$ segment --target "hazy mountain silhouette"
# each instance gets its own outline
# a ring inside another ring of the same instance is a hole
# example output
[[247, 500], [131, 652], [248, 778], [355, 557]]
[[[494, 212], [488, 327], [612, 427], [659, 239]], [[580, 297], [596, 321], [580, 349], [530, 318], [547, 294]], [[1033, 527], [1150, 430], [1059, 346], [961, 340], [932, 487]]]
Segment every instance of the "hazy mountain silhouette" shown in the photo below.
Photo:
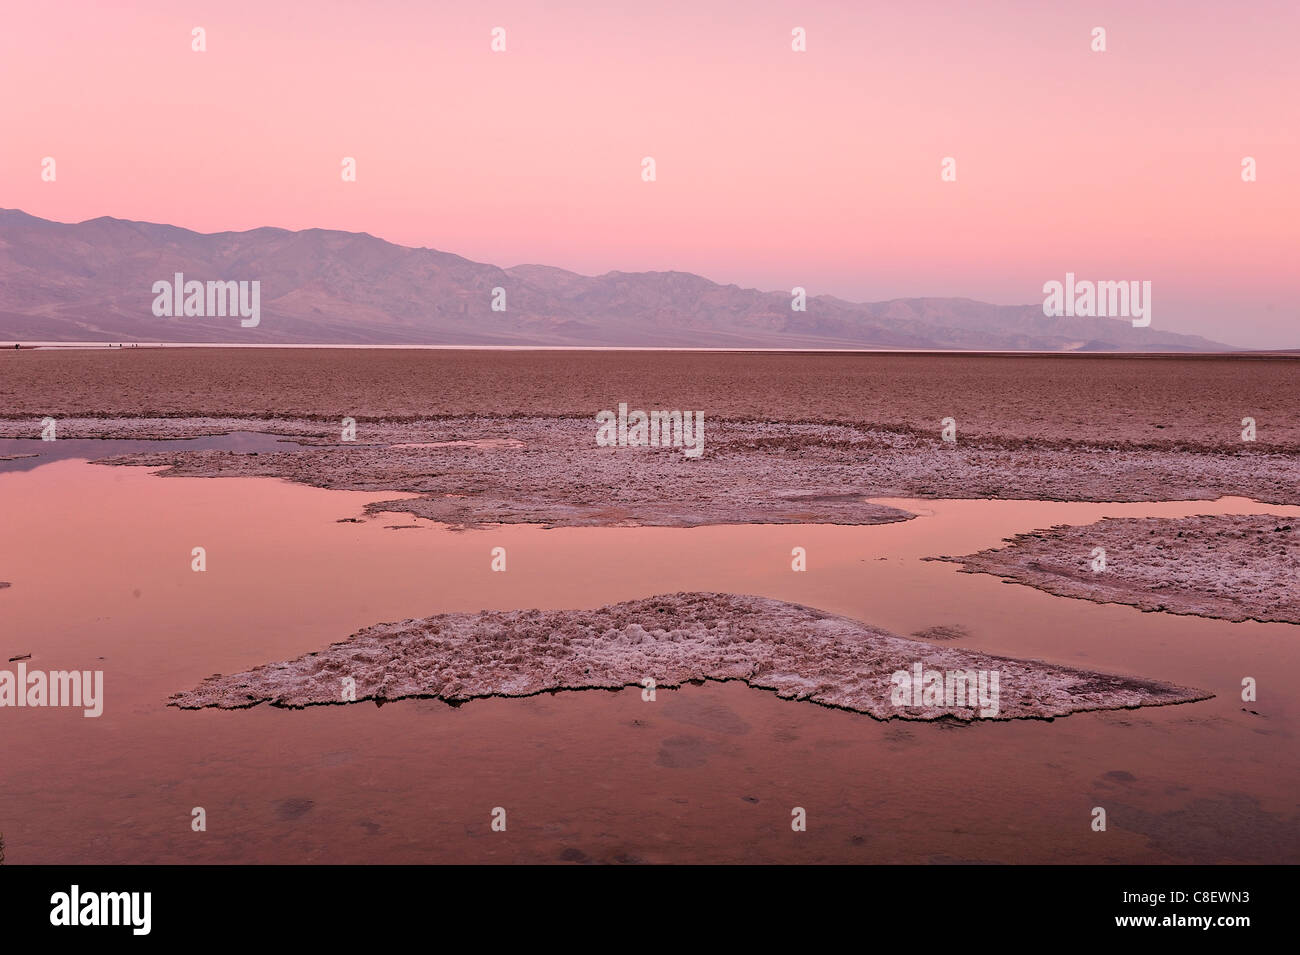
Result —
[[[366, 234], [314, 229], [293, 232], [272, 227], [207, 235], [172, 226], [102, 217], [75, 224], [56, 223], [13, 210], [0, 210], [0, 340], [395, 344], [445, 344], [988, 349], [1214, 351], [1227, 347], [1196, 336], [1133, 327], [1127, 320], [1045, 317], [1041, 305], [997, 306], [967, 299], [918, 298], [861, 304], [824, 295], [808, 297], [806, 312], [792, 311], [789, 291], [767, 292], [724, 285], [684, 272], [612, 272], [592, 277], [538, 264], [503, 269], [432, 249], [401, 247]], [[152, 312], [154, 282], [171, 280], [178, 271], [188, 280], [261, 281], [261, 320], [257, 328], [241, 328], [237, 318], [158, 318]], [[507, 311], [492, 311], [492, 289], [505, 288]]]

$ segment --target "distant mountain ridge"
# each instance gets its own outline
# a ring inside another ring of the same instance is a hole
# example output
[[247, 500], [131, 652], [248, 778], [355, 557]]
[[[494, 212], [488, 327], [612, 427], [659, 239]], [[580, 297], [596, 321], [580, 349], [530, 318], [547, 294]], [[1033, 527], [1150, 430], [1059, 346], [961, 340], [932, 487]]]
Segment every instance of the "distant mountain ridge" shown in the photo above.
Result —
[[[1041, 305], [1000, 306], [959, 298], [915, 298], [857, 304], [827, 295], [809, 295], [805, 312], [792, 311], [790, 293], [739, 288], [683, 272], [612, 272], [593, 277], [539, 264], [502, 268], [431, 249], [402, 247], [367, 234], [318, 229], [295, 231], [266, 227], [240, 232], [202, 234], [174, 226], [101, 217], [74, 224], [59, 223], [0, 208], [0, 341], [210, 342], [332, 344], [409, 344], [789, 348], [863, 348], [1079, 351], [1224, 351], [1232, 348], [1197, 336], [1176, 334], [1113, 319], [1046, 317]], [[244, 329], [236, 317], [155, 317], [153, 285], [180, 273], [188, 280], [261, 281], [261, 317], [258, 326]], [[505, 289], [506, 311], [491, 310], [494, 288]]]

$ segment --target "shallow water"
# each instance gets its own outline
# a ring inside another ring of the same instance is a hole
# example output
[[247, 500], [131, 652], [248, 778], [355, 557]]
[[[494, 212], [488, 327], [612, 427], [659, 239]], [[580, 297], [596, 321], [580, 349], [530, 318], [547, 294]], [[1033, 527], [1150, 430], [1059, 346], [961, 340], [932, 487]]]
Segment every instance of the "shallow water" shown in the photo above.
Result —
[[[105, 714], [88, 720], [76, 709], [0, 709], [0, 822], [8, 863], [496, 861], [887, 862], [1298, 862], [1295, 734], [1300, 714], [1298, 628], [1284, 624], [1230, 623], [1056, 597], [921, 557], [972, 552], [1033, 528], [1112, 517], [1300, 511], [1245, 501], [1117, 504], [985, 501], [886, 501], [922, 515], [906, 523], [866, 526], [747, 525], [694, 528], [558, 528], [513, 525], [459, 533], [401, 514], [362, 515], [364, 504], [402, 495], [323, 490], [266, 479], [157, 478], [147, 469], [62, 461], [0, 477], [0, 593], [0, 662], [30, 652], [29, 669], [104, 669]], [[433, 700], [289, 710], [177, 711], [165, 699], [214, 672], [230, 672], [316, 650], [374, 622], [482, 608], [586, 607], [680, 589], [755, 593], [823, 608], [906, 634], [941, 624], [968, 630], [954, 645], [1166, 680], [1215, 692], [1213, 700], [1181, 706], [963, 726], [888, 721], [788, 700], [735, 683], [689, 686], [643, 703], [638, 689], [475, 701], [455, 709]], [[1257, 678], [1261, 697], [1243, 711], [1241, 677]], [[508, 572], [490, 572], [490, 549], [507, 547]], [[808, 572], [790, 571], [791, 547], [807, 548]], [[1092, 807], [1107, 808], [1108, 832], [1090, 830]], [[790, 831], [793, 806], [807, 809], [808, 832]], [[190, 571], [192, 547], [207, 548], [207, 572]], [[490, 812], [506, 807], [507, 832], [490, 831]], [[190, 831], [194, 806], [206, 808], [207, 832]]]
[[204, 436], [186, 439], [60, 439], [49, 441], [33, 438], [0, 438], [0, 472], [29, 470], [61, 460], [76, 459], [96, 459], [123, 454], [194, 450], [220, 450], [243, 453], [299, 450], [303, 445], [276, 435], [254, 432], [232, 432], [227, 434]]

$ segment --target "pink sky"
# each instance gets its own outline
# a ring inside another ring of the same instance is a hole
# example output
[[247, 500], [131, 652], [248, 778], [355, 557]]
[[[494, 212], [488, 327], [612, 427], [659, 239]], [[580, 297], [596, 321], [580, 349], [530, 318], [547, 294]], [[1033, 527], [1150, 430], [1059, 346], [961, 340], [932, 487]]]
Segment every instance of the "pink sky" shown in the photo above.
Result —
[[[1257, 346], [1300, 346], [1300, 133], [1300, 2], [1268, 0], [1231, 5], [1195, 2], [749, 2], [557, 3], [129, 1], [122, 3], [10, 4], [0, 42], [0, 205], [67, 222], [109, 214], [219, 232], [267, 225], [348, 229], [504, 265], [538, 262], [582, 271], [681, 269], [736, 284], [869, 300], [918, 295], [965, 296], [1004, 304], [1042, 302], [1042, 284], [1055, 277], [1152, 280], [1153, 327]], [[338, 173], [342, 156], [357, 157], [359, 181], [345, 184]], [[507, 53], [490, 52], [490, 29], [507, 29]], [[1108, 52], [1089, 51], [1094, 26], [1107, 29]], [[1241, 182], [1243, 156], [1257, 158], [1258, 182]], [[944, 156], [957, 159], [957, 183], [939, 181]], [[57, 182], [40, 181], [43, 156], [56, 157]], [[808, 52], [789, 49], [794, 26], [807, 29]], [[189, 49], [195, 25], [207, 29], [207, 53]], [[657, 161], [658, 182], [641, 182], [640, 160]]]

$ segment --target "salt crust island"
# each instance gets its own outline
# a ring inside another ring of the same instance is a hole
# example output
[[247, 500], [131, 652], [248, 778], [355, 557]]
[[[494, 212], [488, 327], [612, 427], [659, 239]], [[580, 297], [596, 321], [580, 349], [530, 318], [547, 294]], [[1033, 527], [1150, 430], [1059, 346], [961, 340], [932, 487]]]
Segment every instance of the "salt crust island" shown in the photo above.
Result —
[[[454, 613], [373, 625], [321, 651], [227, 676], [211, 675], [194, 689], [173, 695], [168, 704], [182, 708], [246, 708], [263, 703], [290, 708], [368, 701], [377, 703], [427, 697], [456, 705], [484, 697], [523, 697], [552, 691], [640, 687], [648, 677], [661, 689], [708, 680], [738, 680], [790, 700], [802, 700], [888, 719], [969, 721], [978, 717], [978, 702], [963, 706], [924, 700], [921, 705], [901, 706], [893, 703], [894, 673], [913, 670], [997, 672], [1000, 690], [996, 719], [1049, 719], [1084, 711], [1123, 709], [1200, 701], [1214, 694], [1167, 683], [992, 655], [907, 639], [863, 623], [805, 606], [757, 596], [694, 592], [662, 595], [585, 610]], [[347, 680], [355, 682], [354, 699], [346, 693]]]
[[[929, 558], [964, 564], [962, 572], [991, 574], [1059, 596], [1135, 606], [1144, 611], [1203, 616], [1237, 622], [1249, 620], [1300, 624], [1300, 519], [1267, 515], [1201, 515], [1178, 518], [1108, 518], [1086, 525], [1060, 525], [1011, 537], [1006, 545], [965, 556]], [[1104, 570], [1097, 560], [1097, 548], [1104, 552]]]

